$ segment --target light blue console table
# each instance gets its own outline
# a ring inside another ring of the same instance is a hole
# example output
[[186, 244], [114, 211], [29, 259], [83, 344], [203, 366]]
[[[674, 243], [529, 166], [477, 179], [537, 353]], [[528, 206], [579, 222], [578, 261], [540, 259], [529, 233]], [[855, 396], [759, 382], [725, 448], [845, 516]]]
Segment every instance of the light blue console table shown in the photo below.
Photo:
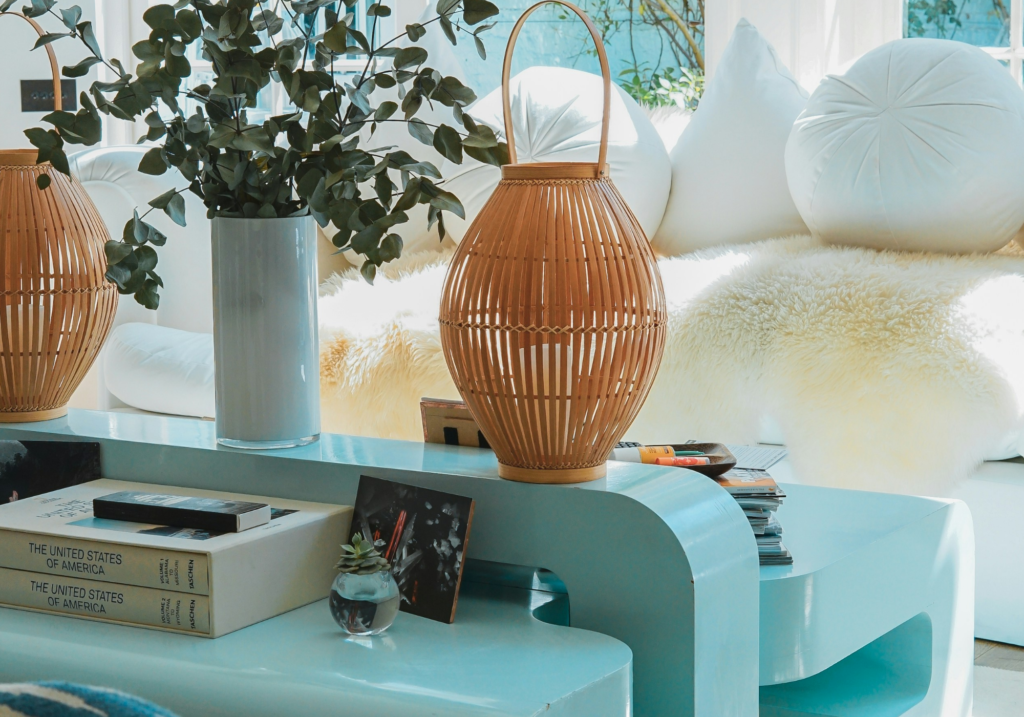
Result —
[[[361, 473], [471, 496], [478, 502], [467, 556], [473, 561], [551, 570], [565, 587], [571, 629], [539, 622], [550, 600], [540, 592], [469, 582], [453, 626], [436, 625], [402, 614], [392, 634], [365, 643], [332, 639], [325, 607], [318, 603], [214, 641], [0, 609], [0, 681], [62, 677], [111, 684], [174, 707], [175, 678], [195, 674], [196, 684], [251, 694], [244, 714], [280, 714], [273, 696], [313, 693], [318, 701], [302, 714], [373, 714], [374, 705], [390, 714], [534, 714], [538, 704], [550, 714], [668, 716], [731, 717], [818, 715], [936, 715], [964, 717], [970, 714], [973, 616], [973, 536], [968, 512], [960, 503], [792, 486], [781, 516], [796, 563], [788, 567], [759, 568], [750, 528], [735, 502], [711, 480], [687, 470], [611, 462], [607, 479], [579, 486], [540, 486], [500, 481], [494, 454], [484, 450], [328, 435], [314, 445], [285, 452], [251, 453], [218, 448], [209, 422], [73, 410], [66, 419], [0, 428], [0, 438], [96, 440], [102, 444], [103, 473], [106, 477], [328, 502], [352, 503]], [[353, 692], [366, 708], [318, 711]], [[436, 640], [439, 649], [432, 664], [418, 650]], [[523, 658], [537, 648], [542, 656], [532, 667]], [[459, 674], [443, 675], [450, 654]], [[627, 687], [632, 654], [632, 705]], [[270, 637], [284, 642], [273, 649], [264, 646]]]

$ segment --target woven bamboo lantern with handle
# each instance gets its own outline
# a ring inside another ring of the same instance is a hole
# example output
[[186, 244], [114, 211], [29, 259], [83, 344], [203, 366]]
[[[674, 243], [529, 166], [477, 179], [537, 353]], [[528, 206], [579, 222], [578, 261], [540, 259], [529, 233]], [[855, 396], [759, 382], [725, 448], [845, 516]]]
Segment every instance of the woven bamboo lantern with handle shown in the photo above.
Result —
[[516, 40], [527, 18], [545, 1], [528, 9], [513, 28], [504, 59], [502, 83], [505, 129], [511, 163], [502, 167], [502, 179], [456, 250], [445, 280], [439, 316], [443, 350], [454, 382], [498, 459], [500, 476], [506, 479], [538, 483], [576, 483], [604, 477], [607, 456], [637, 415], [652, 385], [663, 354], [667, 316], [665, 296], [656, 261], [643, 230], [610, 179], [606, 161], [610, 119], [611, 81], [607, 57], [597, 30], [583, 11], [571, 4], [554, 0], [583, 19], [595, 41], [603, 75], [604, 101], [598, 162], [517, 164], [509, 95], [511, 60]]
[[[0, 422], [22, 422], [52, 419], [66, 414], [69, 399], [93, 363], [111, 327], [118, 300], [117, 288], [104, 280], [106, 265], [104, 246], [110, 235], [87, 193], [78, 181], [54, 170], [48, 163], [36, 165], [36, 149], [0, 150], [0, 308]], [[52, 47], [45, 45], [53, 75], [55, 110], [62, 109], [59, 69]], [[36, 178], [45, 172], [51, 176], [51, 184], [45, 191], [37, 188]], [[40, 36], [45, 33], [37, 23], [21, 14], [6, 12], [29, 22]]]

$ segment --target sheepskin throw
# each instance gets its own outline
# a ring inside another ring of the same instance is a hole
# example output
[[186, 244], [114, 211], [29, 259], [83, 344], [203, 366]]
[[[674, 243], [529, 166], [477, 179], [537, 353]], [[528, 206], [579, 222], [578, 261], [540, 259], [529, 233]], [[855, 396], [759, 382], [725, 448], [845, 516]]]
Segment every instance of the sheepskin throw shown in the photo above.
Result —
[[[763, 427], [768, 423], [780, 429], [799, 479], [816, 484], [941, 496], [981, 461], [1017, 453], [1024, 421], [1024, 258], [1009, 255], [959, 256], [901, 253], [826, 246], [805, 236], [713, 249], [659, 261], [670, 309], [669, 339], [660, 372], [649, 399], [626, 438], [650, 443], [694, 439], [747, 443], [764, 439]], [[436, 314], [448, 256], [431, 253], [408, 256], [382, 269], [373, 288], [362, 282], [353, 270], [324, 284], [320, 305], [324, 431], [421, 440], [419, 397], [458, 398], [442, 357]]]

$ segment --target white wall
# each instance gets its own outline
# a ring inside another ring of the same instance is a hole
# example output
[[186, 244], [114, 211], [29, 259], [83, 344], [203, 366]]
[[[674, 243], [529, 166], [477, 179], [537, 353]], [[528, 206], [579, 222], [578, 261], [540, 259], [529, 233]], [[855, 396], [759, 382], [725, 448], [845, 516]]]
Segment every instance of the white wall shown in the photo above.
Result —
[[902, 36], [903, 0], [706, 0], [706, 74], [710, 79], [737, 22], [744, 17], [754, 24], [775, 48], [787, 67], [808, 91], [812, 91], [827, 73], [835, 72], [873, 48]]
[[[29, 24], [17, 17], [5, 16], [0, 19], [0, 77], [0, 148], [27, 148], [31, 146], [22, 131], [31, 127], [38, 126], [45, 112], [21, 113], [20, 80], [25, 79], [52, 79], [47, 54], [43, 48], [31, 50], [38, 36]], [[72, 38], [65, 38], [54, 43], [59, 66], [76, 64], [88, 55], [88, 51], [79, 41]], [[48, 15], [36, 19], [46, 32], [63, 32], [67, 30], [58, 19]], [[76, 3], [83, 9], [83, 20], [95, 21], [96, 0], [82, 0]], [[85, 89], [98, 78], [95, 66], [87, 76], [78, 79], [78, 91]]]

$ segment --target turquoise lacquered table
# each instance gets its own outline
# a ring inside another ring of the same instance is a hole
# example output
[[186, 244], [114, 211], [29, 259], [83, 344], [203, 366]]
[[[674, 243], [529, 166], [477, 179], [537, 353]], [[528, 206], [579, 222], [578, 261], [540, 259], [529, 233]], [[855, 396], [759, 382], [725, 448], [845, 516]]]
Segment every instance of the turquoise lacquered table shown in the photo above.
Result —
[[[247, 453], [218, 447], [209, 422], [73, 410], [66, 419], [0, 429], [0, 438], [99, 440], [107, 477], [351, 504], [361, 473], [471, 496], [478, 502], [469, 549], [470, 563], [546, 569], [566, 596], [570, 628], [538, 622], [543, 612], [506, 599], [469, 590], [454, 626], [430, 625], [441, 638], [436, 660], [426, 665], [411, 643], [399, 643], [401, 629], [419, 630], [407, 615], [396, 627], [393, 652], [378, 651], [404, 678], [368, 682], [355, 674], [356, 655], [379, 647], [326, 638], [329, 616], [315, 605], [215, 641], [184, 637], [174, 657], [163, 659], [155, 648], [170, 635], [8, 610], [0, 611], [0, 680], [40, 678], [45, 665], [105, 678], [106, 682], [167, 704], [182, 676], [197, 668], [206, 687], [225, 684], [254, 695], [299, 694], [306, 684], [328, 703], [358, 683], [367, 695], [404, 699], [405, 710], [371, 712], [309, 710], [301, 714], [420, 714], [420, 707], [446, 714], [529, 714], [539, 698], [563, 714], [665, 716], [930, 715], [965, 717], [970, 713], [973, 597], [973, 536], [969, 515], [961, 503], [794, 486], [780, 516], [796, 563], [790, 567], [759, 568], [750, 526], [733, 500], [711, 480], [687, 470], [611, 462], [607, 479], [579, 486], [538, 486], [500, 481], [492, 452], [475, 449], [330, 435], [313, 445], [285, 452]], [[542, 649], [537, 667], [548, 676], [531, 691], [529, 674], [510, 667], [545, 640], [564, 641], [564, 651]], [[481, 652], [476, 644], [489, 635], [517, 636], [496, 624], [518, 625], [537, 642]], [[252, 634], [278, 635], [295, 669], [285, 672], [275, 652], [241, 648]], [[462, 655], [463, 678], [442, 677], [447, 653]], [[152, 661], [126, 672], [117, 665], [153, 646]], [[632, 654], [632, 703], [621, 704], [628, 652]], [[268, 697], [241, 714], [280, 715]], [[65, 634], [72, 658], [60, 657]], [[294, 619], [302, 630], [277, 630]], [[526, 601], [547, 600], [535, 590]], [[73, 671], [86, 662], [92, 672]]]
[[599, 717], [629, 714], [631, 702], [631, 651], [622, 643], [599, 633], [549, 625], [531, 615], [550, 598], [534, 591], [470, 584], [460, 597], [458, 620], [452, 627], [401, 613], [388, 633], [372, 638], [346, 638], [333, 623], [325, 600], [214, 640], [0, 608], [0, 660], [6, 680], [60, 679], [89, 684], [114, 684], [141, 694], [185, 717], [232, 717], [236, 715], [343, 715], [357, 717], [376, 715], [456, 715], [461, 716], [592, 715]]

